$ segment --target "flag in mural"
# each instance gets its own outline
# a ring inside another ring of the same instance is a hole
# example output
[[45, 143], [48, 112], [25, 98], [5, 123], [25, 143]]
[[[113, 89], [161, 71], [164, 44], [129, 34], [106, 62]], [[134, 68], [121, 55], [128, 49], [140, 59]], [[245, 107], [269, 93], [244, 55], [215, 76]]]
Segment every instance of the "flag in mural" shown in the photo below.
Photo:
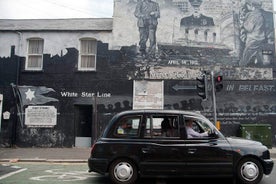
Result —
[[20, 86], [12, 84], [11, 84], [15, 98], [17, 99], [17, 102], [18, 116], [22, 126], [23, 126], [24, 112], [24, 106], [31, 105], [38, 105], [45, 104], [49, 102], [55, 102], [59, 101], [58, 99], [46, 96], [45, 95], [51, 92], [55, 92], [55, 90], [51, 88], [48, 88], [44, 86]]
[[48, 88], [44, 86], [20, 86], [12, 85], [13, 89], [14, 88], [17, 95], [19, 99], [20, 104], [22, 107], [26, 105], [37, 105], [44, 104], [50, 102], [54, 102], [58, 101], [58, 99], [46, 96], [44, 95], [51, 92], [55, 92], [55, 90], [51, 88]]

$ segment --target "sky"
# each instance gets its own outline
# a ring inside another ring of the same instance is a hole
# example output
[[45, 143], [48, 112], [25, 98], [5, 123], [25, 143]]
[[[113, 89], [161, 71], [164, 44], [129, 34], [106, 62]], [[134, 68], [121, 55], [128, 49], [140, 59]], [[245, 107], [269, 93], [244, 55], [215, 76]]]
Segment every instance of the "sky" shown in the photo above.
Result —
[[113, 14], [113, 0], [0, 0], [0, 19], [49, 19], [70, 18], [111, 18]]
[[[0, 19], [49, 19], [70, 18], [111, 18], [113, 14], [113, 0], [0, 0]], [[274, 1], [274, 11], [276, 8], [276, 0], [272, 0]]]

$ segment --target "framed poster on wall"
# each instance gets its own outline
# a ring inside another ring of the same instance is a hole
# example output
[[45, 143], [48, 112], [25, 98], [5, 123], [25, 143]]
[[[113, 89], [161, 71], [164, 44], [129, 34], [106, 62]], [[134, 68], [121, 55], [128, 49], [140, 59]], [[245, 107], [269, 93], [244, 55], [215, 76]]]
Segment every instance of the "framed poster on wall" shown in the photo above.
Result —
[[25, 125], [29, 127], [52, 127], [56, 125], [57, 123], [57, 109], [53, 106], [28, 106], [25, 110]]
[[162, 81], [152, 81], [144, 80], [140, 81], [136, 80], [134, 81], [133, 100], [133, 109], [163, 109], [164, 99], [164, 89], [163, 91], [164, 86], [164, 82]]

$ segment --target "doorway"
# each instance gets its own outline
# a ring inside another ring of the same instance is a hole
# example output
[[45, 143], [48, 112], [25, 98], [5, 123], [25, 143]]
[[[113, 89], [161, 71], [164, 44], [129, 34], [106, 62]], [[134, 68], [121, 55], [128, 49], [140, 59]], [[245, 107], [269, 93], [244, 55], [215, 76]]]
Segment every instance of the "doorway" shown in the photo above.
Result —
[[91, 147], [92, 128], [92, 124], [93, 110], [91, 105], [76, 105], [75, 108], [75, 147]]

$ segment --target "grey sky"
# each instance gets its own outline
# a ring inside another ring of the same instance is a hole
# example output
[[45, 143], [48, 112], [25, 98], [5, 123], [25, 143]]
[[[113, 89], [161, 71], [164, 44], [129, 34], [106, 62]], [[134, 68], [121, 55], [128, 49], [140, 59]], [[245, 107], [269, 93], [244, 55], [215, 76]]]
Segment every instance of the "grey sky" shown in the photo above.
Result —
[[70, 18], [101, 18], [112, 17], [113, 13], [113, 0], [0, 0], [0, 19], [47, 19]]
[[[112, 17], [113, 13], [113, 0], [0, 0], [0, 19], [47, 19], [70, 18], [101, 18]], [[276, 5], [276, 0], [273, 0], [274, 8]]]

